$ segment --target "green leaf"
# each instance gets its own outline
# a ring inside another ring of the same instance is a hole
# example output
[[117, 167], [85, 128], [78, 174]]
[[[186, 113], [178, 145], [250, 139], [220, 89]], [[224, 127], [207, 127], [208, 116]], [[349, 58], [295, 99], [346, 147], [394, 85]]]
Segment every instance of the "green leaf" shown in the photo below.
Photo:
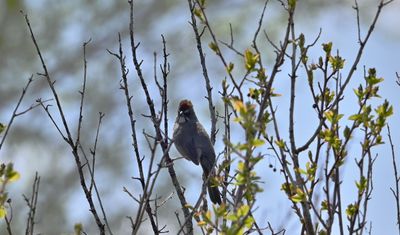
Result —
[[359, 89], [354, 89], [354, 93], [355, 93], [359, 100], [361, 100], [364, 95], [364, 91], [362, 85], [360, 84], [358, 88]]
[[355, 184], [356, 182], [356, 186], [358, 189], [358, 193], [361, 194], [362, 194], [367, 187], [368, 183], [367, 179], [366, 179], [363, 175], [358, 183], [356, 180]]
[[14, 171], [13, 173], [9, 175], [9, 182], [14, 182], [18, 180], [19, 178], [20, 180], [20, 174], [18, 172]]
[[306, 196], [304, 192], [301, 189], [297, 188], [296, 190], [296, 194], [291, 197], [291, 200], [296, 203], [301, 202], [306, 200]]
[[347, 218], [352, 218], [358, 211], [358, 206], [354, 204], [349, 204], [347, 208], [346, 209], [346, 215], [349, 217]]
[[314, 164], [309, 163], [311, 162], [307, 162], [306, 165], [307, 172], [307, 176], [312, 180], [314, 179], [316, 171], [316, 165]]
[[235, 214], [232, 213], [228, 214], [229, 215], [225, 218], [227, 219], [234, 222], [238, 220], [238, 218]]
[[0, 208], [0, 219], [2, 219], [7, 215], [7, 211], [5, 207], [3, 206], [5, 205], [1, 205]]
[[4, 124], [0, 123], [0, 133], [2, 133], [6, 128], [6, 126]]
[[253, 99], [258, 99], [260, 94], [260, 90], [259, 89], [251, 88], [249, 90], [248, 96]]
[[249, 149], [248, 144], [246, 143], [244, 144], [240, 144], [236, 147], [241, 151], [244, 151]]
[[201, 227], [206, 225], [207, 223], [204, 221], [200, 221], [196, 223], [198, 224], [197, 225]]
[[378, 135], [376, 139], [376, 145], [383, 144], [385, 143], [382, 141], [382, 136], [380, 135]]
[[327, 201], [325, 200], [324, 199], [321, 203], [321, 210], [328, 210], [328, 205], [329, 205]]
[[325, 230], [320, 230], [318, 233], [318, 235], [327, 235], [327, 231]]
[[20, 178], [20, 174], [16, 171], [13, 168], [13, 164], [11, 163], [9, 163], [6, 168], [5, 172], [5, 176], [8, 181], [13, 182], [19, 179]]
[[248, 205], [244, 204], [245, 205], [240, 206], [237, 212], [237, 214], [239, 217], [243, 217], [247, 215], [249, 212], [250, 211], [250, 207]]
[[349, 139], [351, 137], [350, 128], [347, 126], [346, 126], [343, 132], [344, 137], [347, 139]]
[[331, 55], [332, 46], [332, 42], [327, 42], [329, 43], [324, 44], [326, 43], [322, 44], [323, 49], [329, 57], [330, 53]]
[[334, 91], [330, 91], [329, 88], [327, 88], [325, 93], [324, 96], [324, 97], [328, 104], [333, 100], [335, 96], [335, 92]]
[[74, 225], [74, 227], [75, 235], [79, 235], [82, 234], [83, 226], [81, 223], [78, 223]]
[[245, 220], [244, 223], [246, 228], [250, 229], [250, 227], [251, 229], [254, 223], [254, 218], [252, 216], [248, 216]]
[[309, 84], [313, 84], [314, 77], [313, 76], [313, 70], [312, 69], [307, 71], [307, 76]]
[[211, 211], [209, 210], [208, 210], [204, 213], [202, 213], [202, 216], [205, 222], [206, 221], [207, 223], [211, 223], [211, 219], [212, 219], [211, 215]]
[[237, 168], [239, 172], [243, 172], [245, 169], [245, 165], [243, 161], [240, 161], [238, 164]]
[[267, 77], [266, 73], [265, 68], [261, 68], [257, 70], [257, 74], [256, 78], [258, 78], [261, 82], [265, 82]]
[[247, 112], [246, 106], [245, 106], [241, 100], [237, 99], [233, 100], [232, 101], [232, 105], [235, 111], [236, 111], [241, 113], [242, 112]]
[[368, 71], [368, 76], [365, 78], [368, 84], [368, 85], [372, 86], [377, 84], [383, 81], [385, 79], [376, 77], [376, 69], [374, 68], [370, 68]]
[[306, 175], [307, 173], [307, 171], [300, 168], [297, 168], [297, 171], [301, 174], [302, 174]]
[[5, 173], [6, 166], [3, 162], [0, 166], [0, 177], [2, 177]]
[[299, 44], [300, 48], [304, 48], [305, 42], [305, 38], [303, 33], [302, 32], [299, 36]]
[[329, 58], [329, 62], [331, 65], [333, 70], [336, 71], [342, 69], [343, 69], [345, 60], [343, 59], [341, 58], [343, 57], [337, 56], [332, 56], [330, 57]]
[[329, 110], [324, 113], [324, 114], [328, 121], [332, 123], [334, 115], [334, 112], [331, 110]]
[[259, 147], [265, 144], [265, 141], [261, 139], [253, 139], [252, 141], [252, 145], [255, 147]]
[[209, 48], [215, 52], [217, 54], [219, 54], [219, 49], [217, 44], [213, 42], [210, 42], [209, 44]]
[[324, 63], [323, 62], [323, 58], [321, 57], [319, 57], [318, 64], [319, 67], [322, 67]]
[[6, 2], [6, 10], [8, 10], [10, 12], [19, 10], [23, 8], [25, 3], [23, 1], [19, 0], [7, 0], [2, 2]]
[[388, 117], [392, 115], [393, 115], [393, 106], [389, 105], [389, 103], [386, 99], [383, 104], [379, 106], [378, 107], [375, 111], [376, 111], [376, 113], [380, 116]]
[[356, 121], [361, 121], [362, 116], [359, 114], [353, 114], [355, 115], [351, 115], [349, 118], [349, 120]]
[[328, 121], [334, 124], [339, 122], [338, 121], [345, 115], [341, 114], [337, 114], [336, 111], [329, 110], [324, 113], [324, 114]]
[[242, 117], [236, 117], [233, 119], [233, 121], [238, 123], [244, 120], [243, 119]]
[[220, 217], [224, 216], [227, 212], [227, 209], [226, 204], [222, 203], [220, 206], [214, 207], [213, 207], [215, 214], [215, 215], [217, 218]]
[[234, 64], [231, 62], [230, 62], [227, 67], [228, 68], [226, 68], [228, 73], [231, 73], [232, 72], [234, 68]]
[[188, 204], [186, 204], [185, 207], [186, 208], [193, 210], [194, 208], [192, 205]]
[[199, 2], [200, 6], [204, 7], [204, 6], [206, 2], [205, 0], [200, 0]]
[[259, 54], [253, 54], [252, 50], [246, 49], [244, 54], [245, 56], [245, 68], [249, 71], [251, 71], [255, 69], [255, 66], [256, 64], [259, 60]]
[[370, 85], [375, 85], [385, 80], [382, 78], [370, 77], [368, 78], [367, 79], [367, 83]]
[[296, 0], [288, 0], [289, 9], [291, 10], [295, 8], [296, 6]]
[[285, 147], [285, 142], [282, 140], [277, 140], [276, 139], [275, 144], [277, 144], [279, 148], [284, 149]]
[[203, 22], [204, 22], [204, 17], [202, 12], [201, 9], [197, 8], [194, 8], [193, 12], [195, 16], [197, 16], [200, 21]]

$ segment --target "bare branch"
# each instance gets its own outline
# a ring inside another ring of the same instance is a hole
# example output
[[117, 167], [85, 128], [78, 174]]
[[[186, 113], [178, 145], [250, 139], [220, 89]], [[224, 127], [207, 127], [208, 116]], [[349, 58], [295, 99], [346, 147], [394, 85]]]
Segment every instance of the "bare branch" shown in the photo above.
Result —
[[29, 200], [25, 195], [23, 195], [24, 199], [26, 202], [29, 209], [25, 234], [28, 235], [33, 235], [34, 233], [35, 218], [37, 203], [38, 195], [39, 191], [40, 177], [39, 177], [37, 172], [36, 171], [34, 181], [32, 185], [32, 194]]
[[387, 125], [388, 136], [391, 149], [392, 159], [393, 168], [394, 172], [395, 185], [395, 189], [394, 189], [391, 187], [390, 189], [392, 192], [395, 199], [396, 205], [396, 214], [398, 231], [399, 235], [400, 233], [400, 179], [398, 175], [397, 165], [396, 160], [396, 156], [393, 143], [391, 134], [390, 127], [391, 126]]
[[80, 145], [79, 143], [74, 143], [73, 138], [70, 132], [70, 128], [68, 124], [57, 92], [55, 88], [55, 81], [52, 81], [50, 76], [45, 62], [43, 58], [39, 47], [33, 32], [27, 15], [24, 13], [25, 20], [31, 35], [32, 40], [35, 47], [40, 60], [44, 71], [43, 75], [46, 79], [49, 87], [52, 92], [53, 97], [56, 102], [58, 113], [62, 121], [62, 125], [66, 133], [64, 136], [63, 132], [54, 119], [48, 110], [48, 106], [44, 106], [43, 102], [40, 99], [37, 101], [44, 109], [54, 125], [62, 137], [70, 147], [72, 151], [78, 172], [80, 180], [81, 187], [85, 195], [90, 208], [90, 211], [92, 214], [99, 230], [100, 235], [105, 235], [105, 227], [98, 214], [97, 209], [93, 200], [93, 196], [86, 183], [85, 176], [83, 170], [83, 166], [80, 157], [78, 149]]
[[[214, 145], [215, 143], [217, 131], [216, 130], [216, 125], [217, 121], [215, 107], [213, 100], [212, 93], [212, 89], [206, 65], [206, 62], [204, 54], [202, 45], [201, 36], [197, 27], [196, 17], [195, 16], [193, 12], [195, 6], [192, 2], [192, 0], [188, 0], [189, 6], [190, 11], [191, 9], [191, 25], [193, 29], [195, 35], [197, 47], [200, 59], [200, 63], [202, 67], [203, 75], [205, 82], [207, 94], [206, 99], [208, 100], [209, 108], [211, 123], [211, 130], [210, 135], [211, 141]], [[207, 28], [212, 32], [207, 24]], [[214, 35], [212, 39], [216, 40]]]
[[[170, 176], [176, 191], [179, 199], [181, 203], [183, 214], [184, 212], [185, 217], [189, 216], [190, 212], [186, 206], [187, 203], [183, 193], [182, 189], [178, 180], [176, 176], [175, 170], [172, 163], [168, 153], [169, 149], [168, 144], [163, 141], [162, 132], [160, 126], [160, 120], [155, 110], [154, 104], [149, 93], [146, 82], [143, 75], [141, 67], [141, 62], [138, 61], [137, 49], [139, 45], [135, 41], [134, 21], [133, 12], [133, 1], [129, 0], [130, 8], [130, 22], [129, 26], [132, 57], [136, 72], [141, 84], [143, 92], [145, 93], [145, 98], [150, 112], [151, 118], [156, 135], [157, 142], [160, 142], [161, 148], [163, 152]], [[186, 224], [187, 233], [192, 234], [193, 232], [193, 227], [191, 219]]]
[[24, 111], [17, 113], [18, 110], [27, 91], [29, 87], [33, 80], [33, 76], [32, 76], [28, 79], [27, 83], [23, 89], [19, 99], [16, 106], [15, 107], [10, 119], [6, 127], [6, 129], [2, 138], [0, 142], [0, 151], [2, 147], [8, 134], [11, 127], [16, 117], [25, 113], [36, 107], [37, 107], [37, 105], [33, 105], [29, 108]]
[[89, 40], [83, 43], [83, 60], [84, 70], [82, 87], [82, 91], [79, 92], [81, 96], [79, 112], [79, 117], [77, 131], [77, 137], [75, 143], [76, 146], [80, 141], [80, 137], [82, 124], [83, 118], [83, 112], [84, 96], [86, 92], [86, 88], [87, 72], [87, 68], [86, 51], [86, 47], [91, 41], [91, 39], [89, 39]]
[[[131, 135], [132, 139], [132, 144], [136, 159], [136, 163], [138, 167], [139, 171], [139, 178], [136, 178], [139, 180], [141, 187], [143, 191], [143, 200], [147, 201], [149, 195], [147, 195], [146, 190], [147, 185], [145, 183], [146, 178], [144, 174], [143, 162], [140, 156], [139, 149], [136, 132], [136, 121], [133, 115], [132, 98], [128, 85], [128, 77], [127, 79], [128, 72], [126, 68], [125, 61], [125, 57], [122, 48], [121, 36], [119, 33], [118, 38], [119, 46], [119, 50], [118, 54], [108, 52], [115, 56], [119, 61], [121, 71], [122, 81], [122, 89], [124, 93], [125, 97], [126, 106], [128, 111], [128, 116], [130, 120]], [[148, 214], [152, 226], [153, 232], [157, 234], [158, 233], [158, 229], [152, 214], [152, 209], [147, 202], [143, 202], [144, 203], [139, 203], [139, 208], [134, 223], [134, 227], [133, 234], [137, 233], [141, 224], [141, 218], [143, 207]], [[150, 177], [150, 175], [147, 176]]]

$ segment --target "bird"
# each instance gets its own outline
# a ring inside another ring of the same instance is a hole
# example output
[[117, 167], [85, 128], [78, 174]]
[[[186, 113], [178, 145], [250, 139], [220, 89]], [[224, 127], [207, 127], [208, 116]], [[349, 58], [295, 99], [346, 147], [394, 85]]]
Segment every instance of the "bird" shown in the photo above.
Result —
[[[186, 159], [197, 165], [201, 165], [206, 180], [207, 179], [215, 175], [215, 166], [216, 157], [214, 149], [209, 136], [202, 125], [199, 121], [195, 113], [192, 102], [189, 100], [185, 99], [179, 102], [178, 113], [174, 126], [173, 137], [174, 144], [179, 153]], [[210, 199], [215, 204], [221, 204], [221, 195], [218, 186], [212, 184], [210, 179], [207, 184]]]

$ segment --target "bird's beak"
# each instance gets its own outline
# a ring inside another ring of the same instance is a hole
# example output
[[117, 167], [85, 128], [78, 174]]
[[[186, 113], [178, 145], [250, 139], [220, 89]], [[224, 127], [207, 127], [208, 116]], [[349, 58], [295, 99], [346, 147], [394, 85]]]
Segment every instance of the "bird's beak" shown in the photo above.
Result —
[[177, 119], [178, 123], [185, 123], [186, 121], [186, 119], [184, 115], [183, 111], [179, 111], [178, 114], [178, 118]]

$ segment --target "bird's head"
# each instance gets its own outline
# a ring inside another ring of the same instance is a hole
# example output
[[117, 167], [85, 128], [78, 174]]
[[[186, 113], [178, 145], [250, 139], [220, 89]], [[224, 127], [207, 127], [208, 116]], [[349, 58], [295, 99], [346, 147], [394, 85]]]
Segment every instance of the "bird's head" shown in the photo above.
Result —
[[180, 123], [184, 123], [189, 121], [193, 121], [193, 122], [197, 121], [197, 118], [194, 111], [193, 106], [193, 105], [190, 100], [185, 100], [187, 99], [183, 100], [179, 103], [177, 122]]

